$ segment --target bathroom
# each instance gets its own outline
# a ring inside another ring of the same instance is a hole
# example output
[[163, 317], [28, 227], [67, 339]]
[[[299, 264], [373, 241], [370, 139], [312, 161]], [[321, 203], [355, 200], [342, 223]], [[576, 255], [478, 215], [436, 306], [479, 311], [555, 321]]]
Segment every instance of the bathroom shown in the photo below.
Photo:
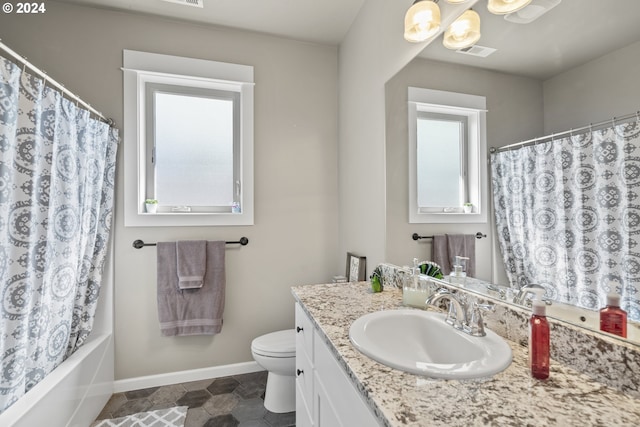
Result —
[[[349, 251], [366, 255], [368, 267], [384, 261], [405, 266], [424, 249], [409, 238], [417, 229], [406, 221], [406, 152], [391, 150], [391, 144], [406, 141], [392, 123], [407, 119], [392, 116], [400, 112], [387, 110], [393, 88], [411, 85], [486, 95], [489, 100], [488, 137], [491, 146], [499, 146], [637, 111], [638, 85], [626, 84], [639, 70], [637, 34], [629, 42], [628, 64], [617, 58], [609, 81], [625, 87], [610, 89], [614, 97], [592, 89], [573, 105], [554, 104], [558, 110], [546, 110], [548, 97], [558, 92], [552, 85], [564, 76], [548, 81], [413, 58], [424, 48], [397, 38], [408, 2], [363, 1], [351, 3], [350, 17], [355, 19], [348, 32], [324, 42], [308, 42], [249, 31], [91, 6], [91, 2], [47, 1], [47, 13], [27, 16], [0, 14], [0, 39], [111, 118], [123, 130], [122, 51], [127, 49], [255, 66], [255, 221], [253, 226], [211, 227], [127, 227], [124, 223], [125, 186], [122, 142], [119, 152], [113, 236], [113, 286], [103, 296], [113, 303], [114, 386], [121, 391], [150, 387], [159, 375], [182, 383], [179, 373], [204, 369], [211, 376], [256, 369], [249, 349], [253, 337], [295, 325], [291, 286], [329, 282], [334, 275], [344, 273], [344, 255]], [[224, 332], [214, 337], [160, 337], [155, 302], [155, 249], [134, 249], [131, 243], [137, 239], [149, 242], [201, 239], [235, 240], [247, 235], [250, 245], [226, 251], [227, 291]], [[489, 223], [459, 225], [460, 232], [481, 232], [491, 237], [479, 241], [478, 276], [500, 282], [500, 256], [490, 255], [493, 232]], [[426, 234], [449, 232], [450, 225], [423, 225], [419, 231]], [[599, 88], [594, 81], [585, 81], [585, 87]]]

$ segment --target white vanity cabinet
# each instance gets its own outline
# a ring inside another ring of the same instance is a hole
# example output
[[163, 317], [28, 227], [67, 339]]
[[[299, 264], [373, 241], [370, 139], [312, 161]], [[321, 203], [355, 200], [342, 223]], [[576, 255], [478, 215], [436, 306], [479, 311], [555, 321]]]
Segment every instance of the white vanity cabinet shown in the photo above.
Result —
[[301, 427], [313, 426], [323, 427], [380, 426], [379, 422], [351, 382], [326, 343], [323, 340], [310, 319], [297, 302], [295, 309], [296, 332], [296, 426]]

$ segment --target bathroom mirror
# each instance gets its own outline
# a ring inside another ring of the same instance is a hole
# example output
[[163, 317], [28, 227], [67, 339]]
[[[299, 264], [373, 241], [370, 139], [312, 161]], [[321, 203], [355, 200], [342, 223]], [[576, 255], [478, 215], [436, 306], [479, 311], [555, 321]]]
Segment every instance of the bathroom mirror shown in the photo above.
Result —
[[[451, 233], [487, 234], [489, 238], [476, 242], [477, 276], [497, 284], [508, 284], [495, 236], [495, 227], [492, 223], [493, 212], [490, 212], [491, 224], [459, 224], [409, 224], [406, 207], [408, 203], [406, 93], [408, 86], [487, 96], [487, 143], [489, 147], [498, 147], [603, 120], [633, 112], [639, 108], [636, 85], [629, 84], [627, 96], [607, 100], [596, 106], [586, 103], [580, 111], [558, 111], [545, 109], [544, 87], [551, 78], [587, 63], [598, 62], [604, 63], [599, 74], [602, 79], [611, 79], [623, 65], [620, 61], [601, 59], [606, 55], [625, 49], [636, 57], [623, 63], [632, 63], [631, 74], [637, 74], [640, 61], [640, 28], [635, 21], [640, 14], [640, 2], [633, 0], [617, 1], [614, 9], [611, 3], [593, 0], [551, 2], [533, 0], [532, 5], [559, 3], [532, 23], [519, 24], [505, 18], [487, 13], [485, 1], [475, 3], [474, 8], [480, 15], [482, 37], [475, 47], [465, 54], [443, 48], [442, 37], [436, 38], [424, 51], [388, 82], [385, 88], [387, 108], [386, 122], [387, 220], [387, 261], [399, 265], [407, 265], [415, 257], [430, 259], [431, 244], [427, 242], [412, 242], [410, 236], [415, 232], [424, 235]], [[594, 324], [593, 318], [598, 312], [574, 307], [562, 307], [556, 303], [551, 316], [587, 328], [598, 330], [600, 324]], [[475, 291], [496, 297], [500, 293], [500, 285], [477, 285]], [[588, 88], [595, 77], [590, 75], [591, 81], [574, 79], [569, 82], [571, 86]], [[639, 328], [637, 322], [631, 322], [627, 331]], [[640, 343], [629, 336], [629, 342]]]

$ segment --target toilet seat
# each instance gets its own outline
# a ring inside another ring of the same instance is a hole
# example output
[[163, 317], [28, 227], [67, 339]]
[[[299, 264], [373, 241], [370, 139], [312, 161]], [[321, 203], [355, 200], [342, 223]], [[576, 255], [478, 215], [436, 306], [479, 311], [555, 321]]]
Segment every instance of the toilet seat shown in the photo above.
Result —
[[256, 338], [252, 342], [251, 348], [254, 353], [267, 357], [286, 358], [295, 357], [295, 346], [296, 348], [295, 330], [291, 329], [266, 334]]

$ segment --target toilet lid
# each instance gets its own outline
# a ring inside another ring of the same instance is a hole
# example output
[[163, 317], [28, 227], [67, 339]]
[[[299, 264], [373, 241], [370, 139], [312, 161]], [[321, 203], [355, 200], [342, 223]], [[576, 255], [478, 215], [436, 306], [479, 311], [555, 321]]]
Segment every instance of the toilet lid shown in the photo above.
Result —
[[254, 339], [251, 347], [254, 352], [258, 354], [270, 357], [295, 357], [295, 349], [296, 345], [295, 340], [295, 330], [287, 330], [279, 331], [263, 335]]

